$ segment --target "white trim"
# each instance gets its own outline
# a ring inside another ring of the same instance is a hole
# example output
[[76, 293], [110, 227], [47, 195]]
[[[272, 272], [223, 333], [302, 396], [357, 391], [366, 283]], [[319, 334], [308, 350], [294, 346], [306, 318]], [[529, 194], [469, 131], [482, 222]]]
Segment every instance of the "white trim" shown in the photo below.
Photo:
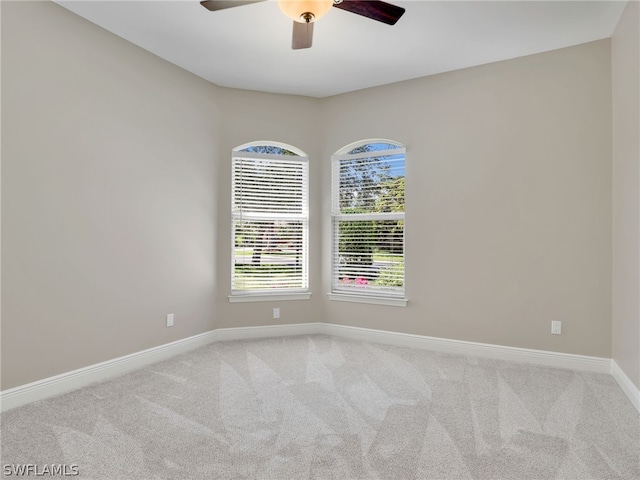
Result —
[[233, 151], [233, 159], [245, 159], [249, 160], [253, 159], [260, 160], [260, 159], [275, 160], [286, 163], [295, 163], [308, 162], [308, 157], [305, 155], [297, 155], [293, 156], [291, 155], [271, 154], [237, 151]]
[[174, 356], [210, 343], [215, 341], [215, 330], [113, 359], [33, 382], [0, 392], [0, 411], [5, 411], [32, 402], [64, 393], [96, 382], [101, 381]]
[[640, 414], [640, 388], [636, 387], [634, 384], [620, 367], [615, 360], [612, 360], [610, 373], [636, 409]]
[[[304, 213], [278, 213], [278, 214], [263, 212], [242, 211], [236, 208], [232, 213], [237, 220], [249, 221], [272, 220], [286, 220], [302, 222], [307, 222], [308, 215]], [[238, 249], [242, 247], [234, 247]]]
[[[350, 151], [360, 146], [368, 144], [384, 144], [395, 145], [401, 148], [406, 149], [404, 145], [392, 140], [380, 138], [371, 138], [369, 139], [362, 139], [344, 146], [335, 152], [334, 155], [341, 155], [346, 154]], [[391, 150], [396, 150], [395, 148]]]
[[333, 324], [324, 324], [323, 333], [370, 342], [387, 344], [405, 347], [425, 349], [440, 352], [497, 359], [570, 369], [602, 373], [610, 373], [611, 360], [607, 358], [587, 356], [531, 349], [488, 344], [386, 331]]
[[407, 307], [408, 299], [397, 297], [391, 297], [367, 295], [356, 295], [331, 292], [327, 294], [330, 300], [337, 301], [382, 305], [390, 306]]
[[335, 220], [342, 221], [366, 221], [371, 220], [375, 221], [380, 220], [405, 220], [405, 212], [383, 212], [381, 213], [363, 213], [341, 214], [336, 214], [333, 216]]
[[265, 301], [281, 301], [304, 300], [310, 299], [312, 294], [309, 292], [304, 292], [300, 293], [264, 294], [246, 294], [244, 295], [240, 294], [227, 296], [230, 303], [252, 302]]
[[299, 156], [309, 157], [305, 152], [292, 145], [280, 142], [273, 141], [267, 140], [260, 140], [258, 141], [252, 141], [236, 147], [232, 149], [233, 154], [237, 153], [244, 154], [244, 153], [255, 154], [252, 152], [243, 152], [242, 150], [250, 147], [271, 146], [285, 149], [290, 151], [294, 153]]
[[273, 325], [250, 327], [222, 328], [107, 361], [58, 375], [0, 392], [0, 412], [39, 400], [58, 395], [144, 366], [214, 342], [299, 335], [326, 334], [363, 341], [430, 350], [448, 353], [490, 358], [570, 369], [612, 374], [637, 409], [640, 404], [640, 393], [612, 359], [471, 342], [324, 323], [307, 323], [305, 324]]
[[289, 324], [271, 325], [248, 327], [240, 327], [222, 328], [214, 330], [215, 336], [215, 341], [247, 340], [252, 339], [280, 337], [303, 335], [311, 335], [321, 333], [323, 328], [324, 324], [320, 323], [304, 323], [300, 324]]
[[[363, 158], [380, 157], [385, 157], [397, 155], [401, 155], [406, 154], [406, 148], [400, 146], [394, 149], [380, 150], [376, 150], [368, 151], [356, 154], [351, 154], [347, 153], [337, 154], [332, 155], [332, 159], [339, 160], [350, 160]], [[359, 146], [375, 143], [380, 143], [378, 142], [366, 142]], [[351, 150], [358, 147], [353, 147]]]
[[221, 328], [124, 356], [47, 378], [0, 392], [0, 413], [35, 401], [59, 395], [149, 365], [199, 347], [219, 341], [224, 341], [315, 334], [320, 332], [322, 324], [315, 323], [307, 324], [273, 325], [254, 327]]

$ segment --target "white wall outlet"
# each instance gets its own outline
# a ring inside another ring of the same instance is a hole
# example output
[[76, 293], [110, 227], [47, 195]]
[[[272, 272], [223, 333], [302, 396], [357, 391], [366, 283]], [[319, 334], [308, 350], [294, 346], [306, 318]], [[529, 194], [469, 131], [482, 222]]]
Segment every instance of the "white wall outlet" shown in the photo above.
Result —
[[560, 321], [552, 321], [551, 324], [551, 334], [560, 335], [561, 333], [562, 322]]
[[171, 314], [167, 314], [166, 319], [166, 326], [169, 327], [173, 327], [174, 325], [174, 315], [172, 312]]
[[280, 308], [276, 307], [277, 308], [273, 308], [273, 318], [275, 319], [279, 319], [280, 317]]

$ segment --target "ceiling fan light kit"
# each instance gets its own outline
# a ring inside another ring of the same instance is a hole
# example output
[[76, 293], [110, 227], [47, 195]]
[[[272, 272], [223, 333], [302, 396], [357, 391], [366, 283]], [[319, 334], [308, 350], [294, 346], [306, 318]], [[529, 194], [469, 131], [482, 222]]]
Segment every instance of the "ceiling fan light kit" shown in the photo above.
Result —
[[[313, 34], [313, 23], [327, 13], [333, 7], [390, 25], [394, 25], [405, 12], [404, 8], [378, 0], [278, 0], [279, 7], [283, 13], [294, 21], [293, 28], [292, 49], [297, 50], [311, 47]], [[261, 2], [266, 0], [204, 0], [199, 3], [210, 11], [216, 11]]]
[[296, 22], [305, 23], [309, 23], [318, 20], [327, 13], [333, 5], [333, 0], [279, 0], [279, 6], [281, 11], [287, 16]]

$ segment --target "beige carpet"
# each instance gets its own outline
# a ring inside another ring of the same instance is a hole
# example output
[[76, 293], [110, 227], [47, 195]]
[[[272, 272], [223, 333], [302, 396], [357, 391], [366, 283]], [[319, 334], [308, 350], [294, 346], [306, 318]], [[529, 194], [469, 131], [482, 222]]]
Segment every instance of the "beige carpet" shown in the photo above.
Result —
[[105, 479], [481, 479], [640, 479], [640, 417], [610, 376], [365, 343], [328, 336], [317, 335], [239, 342], [217, 343], [88, 388], [9, 411], [1, 419], [3, 476], [8, 464], [77, 465], [80, 478]]

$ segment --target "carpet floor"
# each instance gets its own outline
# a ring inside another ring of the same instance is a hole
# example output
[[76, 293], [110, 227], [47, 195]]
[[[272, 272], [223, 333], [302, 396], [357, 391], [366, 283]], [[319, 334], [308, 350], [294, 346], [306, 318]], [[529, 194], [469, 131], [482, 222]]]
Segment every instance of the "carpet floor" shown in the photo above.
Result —
[[30, 463], [41, 470], [48, 465], [76, 466], [78, 478], [114, 480], [121, 479], [480, 479], [640, 479], [640, 417], [611, 376], [367, 343], [323, 335], [215, 343], [98, 384], [11, 410], [0, 416], [2, 476], [15, 479], [9, 468]]

